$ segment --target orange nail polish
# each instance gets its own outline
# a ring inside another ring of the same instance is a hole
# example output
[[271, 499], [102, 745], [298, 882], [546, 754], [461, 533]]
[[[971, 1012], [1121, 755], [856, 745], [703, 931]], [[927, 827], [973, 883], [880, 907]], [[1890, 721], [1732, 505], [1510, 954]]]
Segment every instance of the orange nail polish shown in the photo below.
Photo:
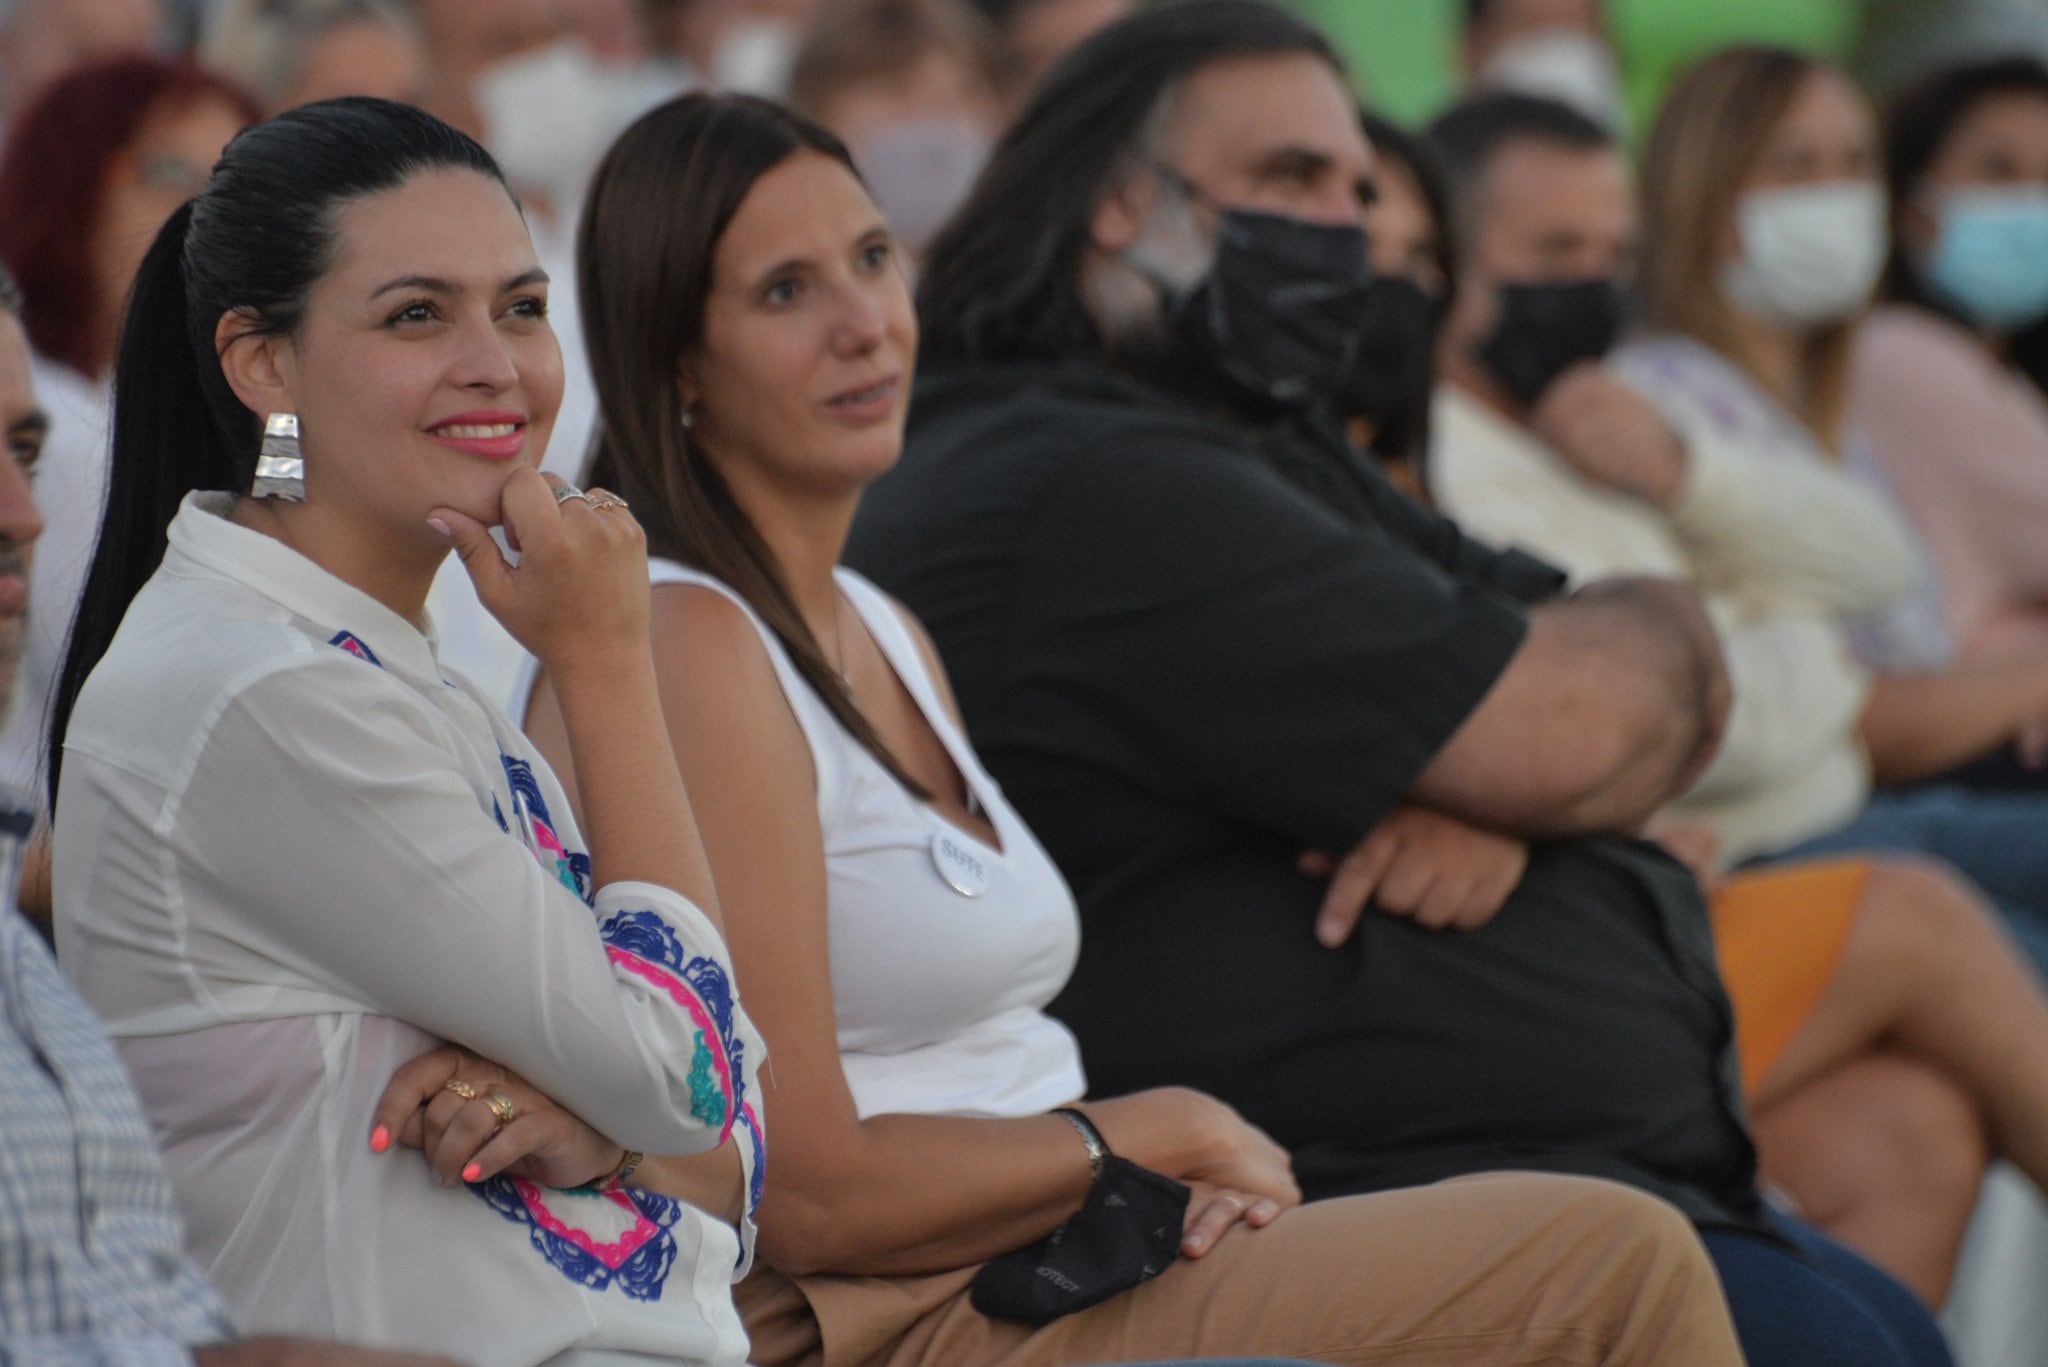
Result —
[[374, 1128], [370, 1137], [370, 1147], [373, 1153], [384, 1153], [390, 1145], [390, 1133], [387, 1126], [379, 1125]]
[[474, 1183], [481, 1177], [481, 1167], [479, 1163], [472, 1162], [462, 1170], [462, 1177], [465, 1182]]

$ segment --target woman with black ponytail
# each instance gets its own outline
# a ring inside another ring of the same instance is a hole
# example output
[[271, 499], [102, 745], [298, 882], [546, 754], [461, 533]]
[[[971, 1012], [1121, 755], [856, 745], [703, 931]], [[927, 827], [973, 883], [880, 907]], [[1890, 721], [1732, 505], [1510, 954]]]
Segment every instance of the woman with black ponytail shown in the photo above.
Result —
[[[485, 1365], [659, 1357], [731, 1365], [748, 1349], [727, 1285], [747, 1266], [763, 1154], [752, 1094], [763, 1047], [733, 997], [721, 923], [687, 795], [665, 745], [649, 650], [644, 537], [622, 501], [535, 473], [561, 392], [561, 359], [545, 316], [547, 283], [499, 170], [472, 140], [407, 105], [351, 98], [305, 107], [245, 131], [156, 239], [138, 276], [116, 366], [112, 494], [58, 695], [51, 749], [57, 931], [66, 965], [118, 1039], [161, 1141], [197, 1253], [244, 1327], [422, 1347]], [[555, 680], [581, 782], [587, 844], [550, 769], [488, 699], [439, 664], [425, 594], [450, 549], [460, 554], [485, 604]], [[511, 566], [487, 531], [496, 525], [524, 554]]]

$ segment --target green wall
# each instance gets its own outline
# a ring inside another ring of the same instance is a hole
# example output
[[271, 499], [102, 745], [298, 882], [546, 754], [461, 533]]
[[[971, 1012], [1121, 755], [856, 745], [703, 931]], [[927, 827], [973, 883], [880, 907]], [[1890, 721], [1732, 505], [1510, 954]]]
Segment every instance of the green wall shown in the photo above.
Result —
[[[1639, 126], [1646, 124], [1657, 98], [1675, 72], [1692, 59], [1727, 43], [1746, 40], [1787, 44], [1840, 57], [1852, 50], [1858, 19], [1858, 0], [1608, 0], [1609, 14], [1628, 75]], [[1463, 6], [1460, 0], [1288, 0], [1298, 10], [1321, 25], [1350, 57], [1362, 92], [1393, 117], [1410, 123], [1427, 118], [1451, 98], [1457, 87], [1457, 40]]]

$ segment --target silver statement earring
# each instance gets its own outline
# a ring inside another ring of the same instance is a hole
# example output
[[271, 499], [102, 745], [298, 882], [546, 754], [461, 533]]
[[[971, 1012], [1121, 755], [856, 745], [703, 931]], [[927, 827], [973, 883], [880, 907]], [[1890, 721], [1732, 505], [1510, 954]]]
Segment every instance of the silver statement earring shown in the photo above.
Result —
[[267, 418], [251, 493], [257, 499], [273, 498], [285, 501], [305, 501], [303, 463], [299, 441], [299, 418], [293, 413], [270, 413]]

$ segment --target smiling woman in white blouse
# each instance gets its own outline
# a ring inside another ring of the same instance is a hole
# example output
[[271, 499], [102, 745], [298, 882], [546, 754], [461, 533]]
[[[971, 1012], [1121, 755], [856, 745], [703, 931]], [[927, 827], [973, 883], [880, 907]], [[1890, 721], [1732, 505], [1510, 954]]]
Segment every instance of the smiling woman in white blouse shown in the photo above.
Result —
[[[534, 471], [561, 393], [561, 359], [546, 319], [546, 288], [517, 206], [482, 148], [417, 109], [346, 99], [307, 107], [246, 131], [154, 242], [138, 278], [116, 371], [112, 494], [58, 699], [53, 756], [56, 921], [63, 962], [115, 1036], [149, 1111], [196, 1249], [243, 1327], [428, 1349], [482, 1364], [744, 1361], [747, 1343], [729, 1289], [747, 1265], [763, 1154], [753, 1086], [763, 1047], [736, 1002], [715, 899], [688, 799], [668, 750], [639, 741], [662, 724], [649, 655], [643, 535], [618, 499], [550, 484]], [[556, 779], [503, 714], [439, 662], [424, 597], [451, 547], [462, 555], [484, 604], [551, 669], [583, 786], [586, 845]], [[499, 523], [524, 556], [511, 568], [486, 531]]]

